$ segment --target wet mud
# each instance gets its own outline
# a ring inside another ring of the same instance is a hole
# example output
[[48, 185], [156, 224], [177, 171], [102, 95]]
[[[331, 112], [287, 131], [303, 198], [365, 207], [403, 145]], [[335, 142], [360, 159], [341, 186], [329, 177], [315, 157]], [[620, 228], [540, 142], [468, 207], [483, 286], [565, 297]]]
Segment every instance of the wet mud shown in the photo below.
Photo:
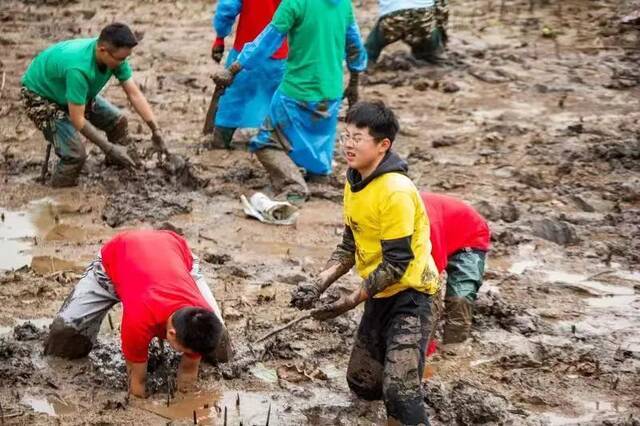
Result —
[[[237, 198], [257, 190], [268, 191], [268, 179], [256, 159], [244, 150], [203, 151], [200, 131], [212, 89], [210, 76], [220, 68], [209, 59], [211, 2], [124, 1], [119, 3], [52, 0], [8, 0], [0, 12], [0, 46], [9, 48], [0, 65], [6, 84], [0, 95], [0, 401], [7, 424], [192, 424], [194, 410], [199, 424], [223, 424], [225, 406], [230, 424], [264, 424], [270, 411], [270, 424], [385, 424], [383, 403], [360, 401], [350, 393], [344, 377], [361, 309], [325, 323], [306, 320], [257, 345], [252, 342], [300, 315], [289, 303], [292, 288], [319, 273], [342, 232], [341, 201], [345, 162], [337, 152], [333, 178], [310, 182], [311, 200], [304, 206], [295, 227], [271, 227], [245, 218]], [[450, 39], [446, 56], [436, 65], [415, 61], [400, 42], [386, 48], [376, 67], [362, 77], [361, 98], [384, 100], [396, 110], [402, 126], [394, 147], [410, 166], [409, 174], [419, 188], [452, 194], [470, 202], [489, 220], [493, 238], [485, 279], [476, 305], [471, 341], [459, 348], [441, 347], [427, 360], [426, 399], [433, 424], [636, 425], [640, 420], [640, 237], [640, 201], [639, 28], [632, 17], [639, 4], [633, 1], [464, 1], [451, 4]], [[221, 306], [237, 355], [231, 363], [203, 366], [197, 393], [171, 392], [178, 355], [154, 345], [149, 366], [149, 401], [127, 400], [125, 365], [119, 349], [118, 310], [113, 315], [113, 329], [106, 323], [88, 359], [67, 361], [44, 356], [42, 346], [52, 317], [102, 243], [119, 230], [138, 226], [172, 227], [187, 237]], [[104, 165], [102, 155], [92, 151], [78, 188], [58, 190], [36, 182], [44, 155], [44, 140], [23, 115], [19, 105], [19, 78], [33, 55], [54, 40], [94, 35], [104, 23], [125, 17], [145, 37], [132, 56], [135, 77], [156, 112], [174, 156], [161, 163], [143, 153], [150, 145], [149, 135], [115, 84], [104, 95], [127, 111], [142, 164], [135, 173]], [[364, 0], [355, 11], [365, 36], [376, 20], [376, 1]], [[360, 282], [353, 272], [340, 280], [333, 294], [342, 294]]]

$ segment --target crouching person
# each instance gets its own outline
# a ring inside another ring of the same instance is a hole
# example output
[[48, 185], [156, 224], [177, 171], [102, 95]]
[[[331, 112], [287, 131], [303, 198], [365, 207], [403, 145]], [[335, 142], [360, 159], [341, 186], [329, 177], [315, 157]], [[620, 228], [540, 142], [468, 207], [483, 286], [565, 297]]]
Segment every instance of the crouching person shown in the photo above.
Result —
[[88, 267], [81, 279], [66, 299], [51, 326], [49, 336], [45, 344], [45, 354], [73, 359], [87, 356], [95, 343], [103, 319], [113, 305], [122, 302], [123, 312], [121, 328], [122, 350], [126, 362], [131, 394], [144, 398], [149, 344], [154, 337], [166, 340], [172, 348], [183, 354], [177, 376], [178, 389], [186, 389], [197, 380], [200, 360], [203, 356], [221, 362], [229, 360], [232, 353], [228, 335], [216, 301], [199, 271], [197, 260], [182, 237], [170, 231], [146, 230], [135, 230], [118, 234], [103, 246], [99, 255]]

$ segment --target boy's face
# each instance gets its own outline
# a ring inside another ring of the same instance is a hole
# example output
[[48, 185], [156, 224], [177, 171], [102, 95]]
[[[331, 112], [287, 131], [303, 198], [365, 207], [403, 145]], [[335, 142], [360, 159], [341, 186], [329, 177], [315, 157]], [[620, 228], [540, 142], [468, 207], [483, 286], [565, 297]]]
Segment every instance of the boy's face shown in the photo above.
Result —
[[103, 64], [108, 68], [112, 70], [116, 69], [119, 65], [131, 55], [133, 49], [124, 47], [122, 48], [117, 48], [113, 47], [108, 43], [98, 43], [96, 55], [99, 62]]
[[367, 170], [377, 163], [380, 158], [386, 154], [392, 143], [386, 138], [381, 141], [376, 141], [370, 133], [368, 128], [359, 128], [352, 124], [347, 124], [340, 140], [344, 156], [349, 167], [360, 172]]

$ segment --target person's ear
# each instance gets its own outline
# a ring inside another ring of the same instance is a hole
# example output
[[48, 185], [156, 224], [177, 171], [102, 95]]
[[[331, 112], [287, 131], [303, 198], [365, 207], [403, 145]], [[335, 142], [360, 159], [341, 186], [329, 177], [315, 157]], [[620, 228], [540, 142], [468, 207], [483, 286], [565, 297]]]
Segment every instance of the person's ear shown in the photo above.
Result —
[[385, 138], [381, 141], [380, 141], [378, 145], [380, 152], [385, 152], [389, 150], [392, 144], [392, 143], [389, 138]]

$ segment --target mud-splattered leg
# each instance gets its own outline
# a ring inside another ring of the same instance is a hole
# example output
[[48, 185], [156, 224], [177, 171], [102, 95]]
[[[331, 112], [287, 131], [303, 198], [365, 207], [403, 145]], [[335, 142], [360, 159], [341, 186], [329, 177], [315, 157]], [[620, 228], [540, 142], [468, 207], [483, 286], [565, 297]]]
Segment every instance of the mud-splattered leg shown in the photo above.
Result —
[[448, 261], [447, 272], [447, 286], [445, 302], [445, 321], [443, 342], [446, 344], [463, 342], [470, 337], [473, 313], [473, 305], [477, 297], [477, 293], [482, 283], [482, 278], [484, 273], [486, 253], [478, 250], [464, 249], [451, 256]]
[[78, 283], [64, 302], [50, 328], [50, 332], [45, 345], [45, 355], [52, 355], [70, 359], [80, 358], [88, 355], [97, 338], [101, 323], [110, 308], [119, 301], [112, 284], [103, 269], [101, 259], [98, 258], [91, 263]]
[[396, 309], [386, 332], [386, 355], [384, 368], [383, 395], [388, 417], [391, 422], [395, 421], [403, 425], [428, 425], [429, 421], [424, 400], [423, 389], [421, 385], [424, 370], [425, 348], [430, 331], [431, 301], [430, 296], [416, 293], [409, 295], [414, 306], [410, 307], [408, 303], [400, 309]]
[[362, 399], [369, 400], [378, 400], [382, 398], [382, 390], [384, 351], [384, 343], [378, 335], [376, 327], [372, 327], [372, 321], [368, 318], [371, 313], [366, 306], [365, 313], [361, 321], [350, 359], [347, 374], [347, 382], [351, 390]]

